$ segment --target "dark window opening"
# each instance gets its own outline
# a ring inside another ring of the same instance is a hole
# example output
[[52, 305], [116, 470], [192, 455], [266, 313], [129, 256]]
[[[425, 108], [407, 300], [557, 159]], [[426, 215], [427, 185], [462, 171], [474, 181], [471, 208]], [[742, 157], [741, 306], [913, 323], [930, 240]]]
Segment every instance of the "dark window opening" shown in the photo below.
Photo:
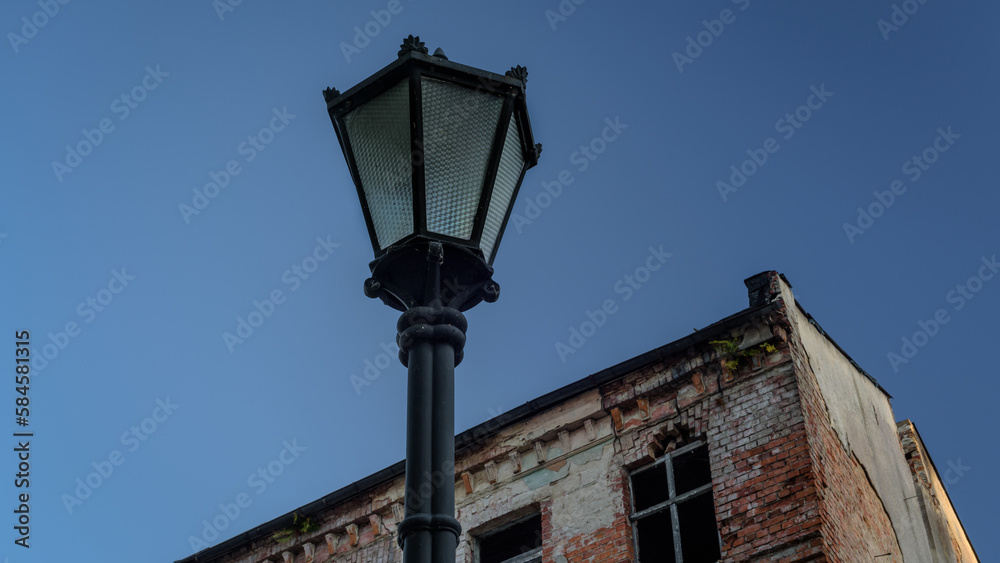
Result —
[[678, 518], [680, 525], [680, 533], [683, 543], [683, 561], [687, 563], [707, 562], [714, 563], [721, 557], [718, 532], [715, 517], [714, 504], [710, 494], [704, 494], [687, 501], [678, 504]]
[[666, 474], [662, 466], [658, 465], [632, 475], [632, 487], [634, 498], [633, 508], [636, 513], [670, 499]]
[[479, 563], [540, 563], [542, 542], [541, 515], [537, 514], [531, 516], [480, 537], [478, 541], [479, 547]]
[[711, 471], [707, 447], [700, 447], [673, 458], [673, 465], [676, 490], [676, 495], [681, 495], [711, 482]]
[[[673, 561], [674, 547], [670, 512], [669, 510], [649, 516], [636, 522], [639, 552], [643, 555], [643, 561], [649, 559], [655, 561]], [[669, 559], [663, 559], [665, 554], [669, 554]]]
[[721, 558], [721, 542], [718, 530], [712, 493], [711, 469], [706, 443], [698, 441], [677, 449], [654, 463], [631, 474], [632, 516], [639, 563], [714, 563]]

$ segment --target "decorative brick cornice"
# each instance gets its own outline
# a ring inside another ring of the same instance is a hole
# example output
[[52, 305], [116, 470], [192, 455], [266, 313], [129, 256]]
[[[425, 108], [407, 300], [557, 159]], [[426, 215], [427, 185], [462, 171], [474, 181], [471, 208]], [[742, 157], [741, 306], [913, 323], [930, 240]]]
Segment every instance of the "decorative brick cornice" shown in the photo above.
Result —
[[533, 445], [534, 450], [536, 455], [536, 462], [539, 464], [546, 462], [547, 452], [547, 446], [541, 441], [535, 441]]
[[517, 451], [511, 451], [508, 455], [512, 465], [513, 473], [517, 474], [521, 472], [522, 468], [522, 464], [521, 460], [520, 455]]
[[355, 524], [351, 523], [346, 527], [346, 531], [348, 538], [348, 544], [350, 547], [354, 547], [358, 545], [359, 541], [359, 527]]

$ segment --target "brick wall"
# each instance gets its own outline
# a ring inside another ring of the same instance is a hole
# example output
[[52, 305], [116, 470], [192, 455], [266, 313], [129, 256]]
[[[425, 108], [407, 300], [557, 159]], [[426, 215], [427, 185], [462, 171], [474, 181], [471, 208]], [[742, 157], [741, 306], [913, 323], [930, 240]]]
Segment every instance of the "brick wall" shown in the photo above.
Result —
[[[819, 531], [819, 503], [809, 455], [808, 441], [793, 370], [786, 362], [779, 367], [741, 381], [725, 389], [718, 410], [717, 424], [709, 439], [719, 446], [713, 450], [713, 473], [716, 477], [715, 498], [724, 547], [723, 556], [732, 561], [760, 560], [773, 561], [802, 559], [818, 552], [816, 539]], [[769, 554], [781, 554], [765, 558]]]
[[543, 555], [543, 563], [620, 563], [624, 561], [634, 561], [634, 551], [632, 537], [632, 529], [624, 509], [628, 504], [628, 491], [623, 478], [617, 487], [618, 497], [612, 505], [616, 504], [623, 509], [616, 512], [613, 525], [600, 528], [585, 534], [567, 534], [564, 530], [554, 529], [549, 522], [551, 514], [543, 513], [544, 544]]
[[[602, 389], [607, 410], [618, 409], [622, 412], [618, 440], [620, 465], [630, 470], [639, 467], [692, 439], [704, 439], [708, 442], [713, 478], [713, 493], [725, 561], [795, 561], [818, 560], [822, 552], [820, 508], [795, 373], [786, 345], [774, 339], [780, 345], [777, 351], [753, 361], [742, 361], [735, 373], [724, 371], [712, 347], [703, 342], [696, 356], [674, 360], [642, 374], [627, 377]], [[719, 338], [739, 338], [751, 329], [771, 334], [748, 325]], [[641, 400], [649, 405], [644, 410]]]

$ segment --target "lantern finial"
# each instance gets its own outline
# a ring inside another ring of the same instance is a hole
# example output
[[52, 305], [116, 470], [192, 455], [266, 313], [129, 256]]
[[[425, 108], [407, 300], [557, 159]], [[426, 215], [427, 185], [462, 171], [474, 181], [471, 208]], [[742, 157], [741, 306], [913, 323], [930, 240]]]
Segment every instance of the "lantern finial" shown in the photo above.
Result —
[[403, 40], [403, 41], [397, 55], [400, 57], [411, 51], [417, 51], [427, 55], [428, 51], [423, 41], [420, 41], [419, 36], [413, 36], [412, 34]]
[[526, 86], [527, 79], [528, 73], [527, 68], [522, 66], [518, 65], [513, 67], [505, 73], [506, 76], [518, 79]]

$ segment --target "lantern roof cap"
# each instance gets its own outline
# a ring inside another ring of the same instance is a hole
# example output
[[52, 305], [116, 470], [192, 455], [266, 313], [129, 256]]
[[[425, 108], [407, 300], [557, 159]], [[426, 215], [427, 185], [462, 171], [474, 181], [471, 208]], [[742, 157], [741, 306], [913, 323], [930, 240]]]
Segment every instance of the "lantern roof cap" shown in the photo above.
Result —
[[382, 87], [390, 86], [407, 74], [405, 67], [414, 66], [425, 73], [440, 79], [473, 83], [485, 90], [505, 94], [517, 89], [520, 96], [524, 95], [527, 73], [527, 69], [520, 65], [513, 67], [503, 75], [452, 61], [445, 56], [443, 50], [439, 48], [431, 56], [419, 37], [411, 36], [405, 39], [398, 53], [397, 59], [346, 91], [342, 92], [335, 88], [329, 87], [323, 91], [329, 112], [350, 111], [354, 106], [345, 102], [376, 84]]

